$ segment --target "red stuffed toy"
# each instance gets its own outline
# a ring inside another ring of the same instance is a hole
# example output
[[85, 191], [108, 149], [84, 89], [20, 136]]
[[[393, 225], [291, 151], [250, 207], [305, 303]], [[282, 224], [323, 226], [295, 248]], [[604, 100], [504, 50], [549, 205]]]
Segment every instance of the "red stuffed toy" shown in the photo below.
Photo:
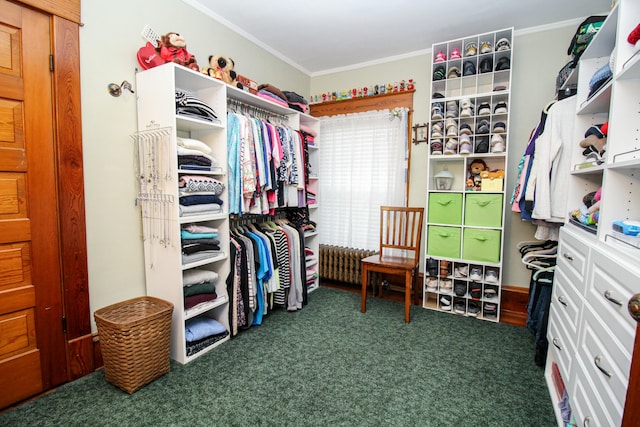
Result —
[[173, 62], [199, 72], [199, 68], [195, 56], [189, 53], [186, 48], [186, 43], [184, 39], [180, 34], [173, 32], [169, 32], [161, 37], [161, 43], [160, 54], [161, 58], [168, 62]]

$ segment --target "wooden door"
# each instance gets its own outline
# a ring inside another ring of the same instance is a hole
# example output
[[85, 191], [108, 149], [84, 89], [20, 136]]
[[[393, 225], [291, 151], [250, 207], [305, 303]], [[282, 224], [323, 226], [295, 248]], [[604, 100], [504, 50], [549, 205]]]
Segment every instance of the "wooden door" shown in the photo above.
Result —
[[52, 77], [50, 69], [51, 41], [51, 16], [6, 1], [0, 0], [0, 391], [0, 409], [66, 381], [66, 354], [63, 328], [62, 289], [55, 146]]

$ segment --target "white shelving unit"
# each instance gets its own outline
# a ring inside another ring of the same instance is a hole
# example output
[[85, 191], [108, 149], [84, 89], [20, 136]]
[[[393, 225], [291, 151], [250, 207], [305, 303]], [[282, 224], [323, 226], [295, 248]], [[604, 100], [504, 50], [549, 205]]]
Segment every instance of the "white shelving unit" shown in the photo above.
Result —
[[[140, 199], [142, 214], [147, 294], [169, 301], [174, 305], [171, 344], [171, 358], [184, 365], [228, 340], [228, 336], [193, 354], [188, 354], [184, 322], [196, 316], [204, 316], [215, 319], [228, 329], [228, 299], [225, 280], [230, 270], [228, 258], [229, 250], [229, 220], [226, 212], [206, 213], [200, 215], [180, 216], [178, 182], [180, 174], [211, 176], [226, 183], [226, 91], [225, 84], [176, 64], [169, 63], [137, 74], [139, 162], [141, 166], [141, 180], [154, 180], [153, 185], [142, 181]], [[221, 254], [185, 265], [182, 260], [180, 228], [189, 223], [205, 225], [219, 229]], [[188, 310], [184, 308], [183, 271], [196, 268], [208, 270], [218, 273], [218, 279], [215, 283], [216, 298]], [[179, 168], [177, 158], [177, 137], [193, 138], [201, 141], [211, 148], [213, 156], [221, 167], [214, 172], [183, 170]], [[216, 112], [219, 123], [176, 114], [176, 90], [184, 91], [206, 103]], [[161, 141], [147, 138], [159, 129], [166, 131], [166, 136]], [[228, 199], [226, 185], [220, 197], [223, 201]]]
[[[602, 188], [598, 225], [589, 230], [567, 221], [560, 233], [558, 260], [554, 281], [547, 337], [550, 343], [545, 372], [559, 427], [565, 425], [557, 404], [561, 398], [564, 384], [572, 411], [572, 421], [580, 425], [620, 425], [623, 417], [637, 322], [628, 314], [627, 303], [633, 294], [640, 292], [640, 269], [637, 261], [640, 256], [640, 237], [622, 236], [612, 229], [616, 220], [640, 220], [640, 80], [639, 45], [634, 46], [627, 42], [627, 36], [639, 23], [640, 3], [633, 0], [619, 0], [580, 59], [578, 70], [577, 105], [574, 130], [575, 148], [571, 155], [572, 165], [585, 161], [580, 144], [588, 127], [609, 121], [605, 161], [601, 166], [571, 171], [568, 206], [572, 209], [579, 207], [585, 194]], [[596, 70], [608, 62], [613, 55], [613, 79], [589, 98], [589, 81]]]
[[[432, 45], [434, 61], [432, 65], [430, 140], [428, 171], [425, 252], [426, 256], [422, 307], [499, 322], [501, 291], [502, 255], [506, 176], [509, 142], [509, 119], [513, 42], [513, 27], [502, 30], [480, 34]], [[468, 187], [469, 165], [481, 159], [491, 171], [502, 170], [502, 178], [488, 179], [478, 188]], [[470, 151], [460, 150], [463, 139], [459, 131], [468, 126]], [[497, 138], [496, 133], [502, 138], [503, 150], [493, 150], [492, 139]], [[444, 173], [452, 177], [451, 187], [441, 185], [440, 176]], [[508, 48], [496, 51], [496, 44], [501, 40], [508, 40]], [[435, 62], [438, 52], [443, 52], [448, 60], [442, 62]], [[472, 55], [466, 55], [469, 44], [474, 44], [477, 51]], [[435, 79], [439, 67], [444, 68], [444, 79]], [[442, 118], [433, 115], [434, 107], [441, 106]], [[508, 60], [508, 68], [497, 70], [497, 64]], [[457, 144], [453, 150], [447, 150], [448, 143], [452, 138]], [[434, 132], [433, 125], [440, 122], [441, 136]], [[455, 66], [461, 75], [456, 78], [449, 72]], [[484, 42], [489, 42], [490, 51], [480, 51]], [[464, 73], [471, 63], [476, 73]], [[463, 111], [467, 103], [474, 106], [473, 111]], [[462, 58], [450, 59], [455, 49]], [[439, 141], [443, 149], [440, 155], [435, 144]], [[449, 132], [449, 123], [454, 123], [454, 130]], [[506, 109], [497, 109], [498, 104], [503, 104]], [[487, 124], [486, 129], [480, 125], [484, 120]], [[496, 123], [502, 123], [502, 129], [496, 127]]]

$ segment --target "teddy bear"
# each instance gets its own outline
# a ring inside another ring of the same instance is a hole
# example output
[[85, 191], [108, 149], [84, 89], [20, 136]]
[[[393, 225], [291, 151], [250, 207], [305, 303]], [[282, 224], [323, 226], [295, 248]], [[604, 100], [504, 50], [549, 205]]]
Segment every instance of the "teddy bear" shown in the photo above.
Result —
[[481, 172], [488, 170], [488, 167], [484, 160], [480, 159], [474, 159], [468, 166], [469, 177], [467, 180], [467, 184], [466, 186], [468, 191], [480, 191], [481, 187]]
[[161, 35], [160, 57], [168, 62], [173, 62], [191, 69], [195, 71], [199, 71], [199, 67], [196, 60], [195, 56], [188, 52], [186, 46], [186, 42], [183, 36], [175, 32], [170, 32], [162, 36]]
[[205, 74], [222, 81], [232, 86], [242, 89], [243, 85], [237, 81], [237, 75], [234, 70], [235, 64], [232, 58], [222, 55], [209, 55], [209, 67], [205, 70]]

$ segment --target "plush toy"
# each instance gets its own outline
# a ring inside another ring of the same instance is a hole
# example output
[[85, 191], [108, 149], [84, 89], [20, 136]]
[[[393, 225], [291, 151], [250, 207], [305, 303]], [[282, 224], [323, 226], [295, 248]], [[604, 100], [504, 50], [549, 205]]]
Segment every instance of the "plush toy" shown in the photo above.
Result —
[[169, 32], [161, 37], [160, 55], [166, 62], [173, 62], [199, 72], [199, 68], [195, 56], [187, 51], [186, 44], [184, 37], [177, 33], [173, 32]]
[[205, 70], [205, 74], [207, 74], [211, 77], [218, 79], [232, 86], [242, 89], [243, 85], [237, 81], [237, 75], [234, 70], [235, 64], [233, 60], [229, 57], [221, 55], [209, 55], [209, 67]]
[[468, 168], [469, 175], [469, 179], [472, 181], [473, 185], [469, 183], [467, 185], [467, 190], [472, 191], [481, 191], [481, 173], [486, 170], [488, 170], [487, 164], [481, 159], [474, 159], [470, 164]]

